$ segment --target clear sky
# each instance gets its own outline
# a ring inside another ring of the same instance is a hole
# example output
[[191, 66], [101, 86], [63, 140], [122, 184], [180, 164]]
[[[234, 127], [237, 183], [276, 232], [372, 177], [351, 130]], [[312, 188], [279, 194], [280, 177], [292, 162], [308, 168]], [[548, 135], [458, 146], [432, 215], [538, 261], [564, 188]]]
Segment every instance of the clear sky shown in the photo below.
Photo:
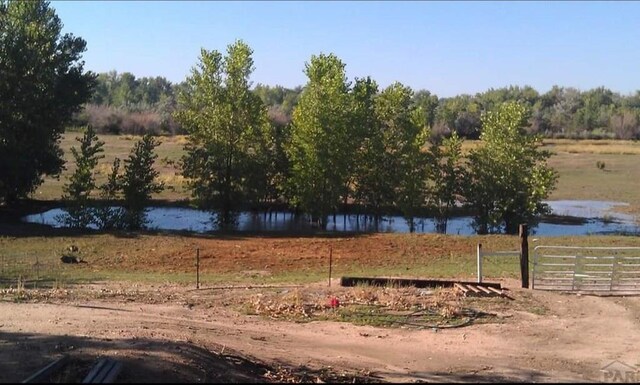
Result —
[[254, 51], [255, 71], [251, 77], [254, 83], [292, 87], [305, 84], [304, 66], [313, 54], [334, 53], [345, 63], [348, 78], [370, 76], [384, 87], [397, 80], [415, 89], [427, 89], [441, 97], [477, 92], [510, 85], [529, 85], [544, 93], [555, 84], [584, 90], [602, 85], [625, 95], [640, 89], [640, 2], [480, 2], [320, 1], [248, 2], [188, 1], [51, 1], [64, 25], [64, 31], [86, 39], [88, 48], [84, 56], [86, 69], [98, 72], [113, 70], [132, 73], [136, 76], [163, 76], [173, 82], [183, 81], [198, 60], [200, 48], [225, 52], [227, 45], [238, 39], [244, 40]]

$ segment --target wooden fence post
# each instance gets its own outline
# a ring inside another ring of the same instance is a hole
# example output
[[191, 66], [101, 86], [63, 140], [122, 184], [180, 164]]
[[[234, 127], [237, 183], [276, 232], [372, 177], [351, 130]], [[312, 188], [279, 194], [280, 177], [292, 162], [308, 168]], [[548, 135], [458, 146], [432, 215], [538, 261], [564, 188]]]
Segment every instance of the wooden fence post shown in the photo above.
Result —
[[196, 251], [196, 287], [198, 290], [200, 285], [199, 268], [199, 262], [200, 258], [199, 253], [199, 248], [197, 248]]
[[331, 287], [332, 271], [332, 247], [330, 244], [329, 266], [329, 283], [328, 281], [329, 287]]
[[520, 224], [519, 227], [520, 249], [520, 264], [521, 274], [522, 288], [529, 288], [529, 270], [528, 266], [529, 264], [528, 241], [528, 224]]
[[482, 283], [482, 244], [478, 243], [476, 252], [477, 260], [477, 281], [478, 283]]

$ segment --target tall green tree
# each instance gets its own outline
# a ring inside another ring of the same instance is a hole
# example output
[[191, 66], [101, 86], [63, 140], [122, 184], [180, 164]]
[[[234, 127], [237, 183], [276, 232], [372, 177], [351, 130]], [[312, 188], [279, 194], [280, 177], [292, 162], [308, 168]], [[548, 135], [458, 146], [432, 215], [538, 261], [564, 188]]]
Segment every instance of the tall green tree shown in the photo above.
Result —
[[358, 203], [362, 204], [368, 213], [374, 214], [374, 223], [377, 224], [385, 209], [393, 204], [394, 199], [396, 174], [395, 166], [387, 149], [387, 133], [380, 123], [376, 114], [376, 100], [378, 93], [378, 86], [376, 82], [368, 77], [364, 79], [356, 79], [352, 92], [353, 106], [353, 126], [359, 127], [363, 132], [362, 145], [354, 155], [354, 161], [356, 165], [354, 182], [355, 188], [354, 197]]
[[121, 193], [122, 187], [122, 175], [119, 174], [121, 160], [117, 156], [113, 162], [111, 170], [107, 177], [106, 182], [100, 186], [100, 196], [103, 201], [93, 209], [93, 220], [97, 227], [104, 230], [117, 229], [126, 227], [126, 210], [122, 207], [113, 206], [114, 201], [118, 198]]
[[410, 232], [415, 232], [415, 220], [426, 203], [426, 182], [428, 175], [428, 160], [427, 153], [423, 151], [430, 133], [426, 124], [425, 111], [417, 106], [413, 101], [413, 92], [411, 88], [396, 82], [384, 89], [376, 99], [375, 110], [383, 134], [385, 151], [387, 153], [386, 160], [393, 173], [390, 177], [394, 188], [394, 203], [401, 211], [409, 226]]
[[94, 81], [94, 74], [84, 72], [81, 57], [86, 48], [85, 40], [69, 34], [62, 35], [62, 22], [47, 1], [4, 1], [0, 2], [0, 178], [0, 203], [13, 201], [32, 192], [42, 183], [44, 175], [58, 176], [63, 166], [62, 151], [58, 141], [73, 116], [90, 97]]
[[63, 199], [75, 201], [82, 201], [88, 199], [90, 194], [96, 187], [94, 170], [100, 159], [104, 158], [104, 141], [99, 140], [95, 132], [91, 126], [87, 126], [82, 138], [75, 138], [80, 144], [80, 151], [75, 147], [70, 148], [75, 162], [76, 167], [74, 172], [69, 178], [69, 182], [63, 187], [64, 195]]
[[456, 204], [463, 195], [467, 179], [467, 175], [462, 156], [462, 140], [454, 131], [451, 136], [445, 139], [441, 142], [437, 141], [431, 144], [429, 152], [429, 159], [431, 162], [429, 169], [428, 187], [427, 198], [435, 214], [436, 231], [440, 233], [446, 233], [448, 220], [452, 214], [452, 211]]
[[347, 193], [352, 159], [355, 149], [354, 144], [357, 140], [350, 130], [350, 102], [349, 87], [344, 70], [345, 64], [333, 54], [312, 55], [310, 62], [306, 63], [304, 71], [308, 79], [293, 114], [293, 127], [290, 146], [288, 151], [292, 164], [292, 174], [290, 180], [293, 193], [293, 202], [319, 222], [322, 227], [326, 227], [328, 215], [336, 212], [342, 199]]
[[88, 126], [83, 134], [82, 138], [75, 138], [80, 144], [80, 150], [73, 146], [71, 150], [76, 166], [74, 173], [69, 177], [69, 181], [63, 188], [63, 200], [67, 201], [67, 213], [59, 218], [67, 227], [86, 228], [93, 220], [92, 208], [90, 206], [90, 194], [96, 187], [94, 172], [99, 160], [104, 158], [104, 142], [99, 140], [92, 127]]
[[267, 124], [266, 110], [258, 95], [250, 91], [250, 83], [249, 78], [254, 69], [251, 47], [241, 41], [228, 45], [226, 57], [217, 51], [202, 50], [198, 66], [192, 69], [192, 73], [179, 97], [179, 108], [175, 115], [177, 121], [185, 128], [189, 135], [188, 142], [185, 148], [187, 153], [183, 159], [183, 175], [190, 179], [189, 186], [201, 206], [218, 211], [217, 221], [220, 227], [227, 227], [235, 225], [238, 211], [242, 208], [243, 203], [260, 195], [251, 184], [251, 178], [261, 171], [257, 144]]
[[290, 162], [285, 150], [286, 145], [290, 139], [291, 125], [270, 121], [256, 137], [254, 147], [255, 151], [251, 158], [250, 178], [247, 182], [247, 186], [251, 194], [248, 198], [253, 209], [270, 209], [274, 204], [287, 202], [287, 187], [286, 183], [290, 174]]
[[[134, 146], [129, 156], [125, 161], [124, 173], [120, 185], [124, 199], [124, 207], [126, 211], [126, 224], [129, 229], [140, 229], [145, 223], [144, 213], [152, 194], [161, 192], [164, 188], [164, 184], [156, 180], [159, 175], [158, 171], [153, 168], [157, 155], [154, 150], [161, 143], [152, 136], [148, 134], [142, 137]], [[114, 169], [117, 174], [117, 163], [114, 163]], [[109, 189], [108, 184], [106, 189]]]
[[477, 232], [482, 234], [502, 230], [510, 234], [517, 232], [519, 223], [533, 223], [538, 215], [547, 212], [548, 208], [542, 201], [547, 198], [555, 186], [557, 175], [546, 163], [551, 153], [539, 149], [542, 140], [539, 136], [527, 135], [524, 129], [529, 117], [525, 106], [515, 102], [508, 102], [500, 105], [493, 111], [485, 113], [482, 118], [481, 146], [471, 151], [469, 158], [469, 169], [471, 181], [465, 194], [468, 203], [475, 213], [475, 224]]
[[431, 129], [432, 129], [435, 123], [436, 116], [436, 112], [439, 102], [437, 95], [433, 95], [427, 90], [421, 90], [416, 92], [413, 97], [414, 102], [417, 106], [423, 110], [424, 114], [424, 120], [423, 124]]

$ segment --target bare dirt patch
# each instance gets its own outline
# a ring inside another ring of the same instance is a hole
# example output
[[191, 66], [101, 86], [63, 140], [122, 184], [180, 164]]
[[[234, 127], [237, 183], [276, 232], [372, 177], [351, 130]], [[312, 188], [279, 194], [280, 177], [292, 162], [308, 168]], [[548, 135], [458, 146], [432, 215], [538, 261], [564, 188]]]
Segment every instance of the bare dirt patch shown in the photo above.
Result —
[[[460, 299], [462, 306], [494, 314], [492, 318], [458, 328], [383, 327], [332, 321], [271, 319], [268, 315], [251, 315], [241, 310], [259, 295], [283, 299], [292, 288], [191, 290], [182, 286], [166, 285], [97, 284], [72, 289], [17, 293], [5, 290], [0, 307], [0, 382], [20, 381], [61, 354], [71, 354], [75, 366], [66, 373], [66, 380], [76, 381], [99, 356], [108, 356], [122, 361], [125, 367], [117, 382], [293, 382], [340, 381], [353, 382], [397, 381], [406, 382], [435, 381], [543, 381], [602, 381], [600, 368], [616, 359], [634, 366], [640, 363], [640, 298], [607, 298], [568, 295], [517, 289], [516, 281], [505, 281], [514, 300], [499, 298]], [[329, 293], [345, 301], [357, 297], [359, 288], [335, 288]], [[309, 293], [328, 294], [325, 283], [304, 287]], [[373, 293], [382, 301], [395, 295], [388, 289], [388, 297]]]

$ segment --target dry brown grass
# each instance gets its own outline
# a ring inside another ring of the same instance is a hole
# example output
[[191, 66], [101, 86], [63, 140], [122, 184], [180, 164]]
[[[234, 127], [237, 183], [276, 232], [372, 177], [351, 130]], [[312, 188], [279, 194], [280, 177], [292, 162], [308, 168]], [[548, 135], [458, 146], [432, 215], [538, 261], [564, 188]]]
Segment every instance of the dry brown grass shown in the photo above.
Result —
[[558, 139], [545, 139], [543, 143], [545, 148], [555, 153], [561, 153], [563, 152], [577, 154], [606, 154], [629, 155], [640, 155], [640, 142], [636, 141], [612, 140], [580, 140]]
[[[277, 293], [258, 293], [251, 299], [248, 311], [252, 313], [266, 316], [273, 319], [301, 320], [322, 319], [340, 319], [352, 322], [377, 325], [388, 325], [400, 322], [410, 316], [420, 315], [427, 311], [431, 317], [435, 316], [445, 320], [450, 320], [462, 316], [462, 299], [449, 289], [438, 289], [430, 291], [411, 287], [405, 288], [362, 286], [361, 287], [330, 289], [309, 288], [299, 289]], [[338, 304], [332, 304], [331, 299], [337, 299]]]

